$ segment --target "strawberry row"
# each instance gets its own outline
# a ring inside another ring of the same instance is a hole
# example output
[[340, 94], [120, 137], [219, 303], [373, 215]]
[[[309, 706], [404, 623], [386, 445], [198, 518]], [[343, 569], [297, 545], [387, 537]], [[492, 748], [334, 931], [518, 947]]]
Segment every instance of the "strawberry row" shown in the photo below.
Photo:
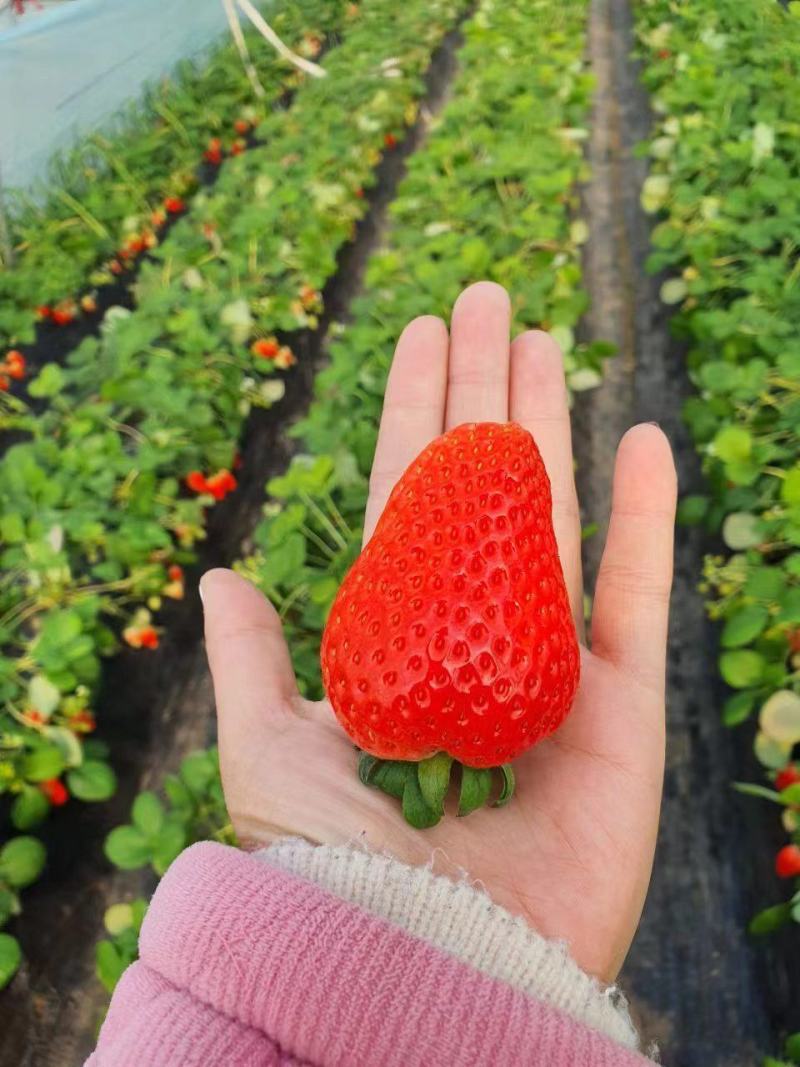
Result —
[[[8, 421], [28, 436], [0, 458], [0, 643], [0, 693], [6, 705], [0, 716], [0, 791], [12, 796], [11, 821], [22, 831], [35, 825], [70, 793], [85, 801], [105, 799], [115, 782], [101, 745], [85, 737], [95, 727], [91, 704], [102, 656], [116, 649], [118, 628], [132, 647], [156, 648], [160, 634], [151, 616], [164, 598], [184, 595], [182, 564], [191, 559], [209, 506], [235, 489], [236, 443], [251, 405], [268, 406], [283, 393], [283, 381], [268, 377], [294, 360], [290, 347], [275, 340], [275, 331], [314, 326], [321, 306], [320, 288], [335, 269], [337, 251], [353, 234], [356, 222], [367, 210], [363, 194], [383, 153], [414, 118], [430, 57], [466, 0], [409, 0], [399, 17], [392, 0], [368, 0], [350, 20], [346, 36], [325, 58], [326, 78], [305, 82], [289, 110], [270, 114], [255, 129], [259, 144], [228, 162], [212, 191], [196, 197], [192, 210], [174, 226], [158, 250], [159, 260], [142, 271], [136, 310], [110, 309], [99, 336], [85, 339], [62, 366], [50, 364], [30, 383], [31, 394], [43, 401], [40, 414], [24, 411]], [[0, 921], [18, 908], [16, 891], [37, 876], [45, 857], [35, 837], [15, 838], [0, 851]], [[163, 849], [181, 847], [165, 830]]]
[[[47, 321], [44, 337], [54, 337], [52, 330], [82, 317], [96, 317], [98, 288], [125, 274], [139, 256], [156, 247], [170, 218], [183, 212], [205, 171], [213, 171], [226, 155], [239, 153], [248, 146], [253, 128], [283, 93], [303, 80], [254, 30], [246, 34], [254, 64], [266, 95], [257, 101], [236, 49], [228, 36], [201, 63], [185, 62], [174, 78], [164, 79], [125, 116], [117, 132], [93, 136], [76, 147], [57, 170], [58, 184], [41, 205], [19, 194], [12, 206], [10, 224], [14, 263], [0, 263], [0, 352], [15, 351], [34, 340], [37, 322]], [[272, 15], [275, 30], [303, 55], [314, 58], [327, 36], [347, 25], [349, 5], [343, 0], [299, 0]]]
[[[582, 0], [557, 5], [548, 0], [528, 0], [507, 10], [486, 5], [469, 25], [454, 97], [432, 131], [426, 149], [414, 156], [391, 210], [392, 228], [385, 248], [369, 263], [364, 294], [353, 305], [354, 322], [331, 346], [331, 365], [317, 377], [315, 403], [295, 431], [308, 450], [266, 488], [273, 500], [253, 538], [256, 550], [241, 569], [276, 601], [286, 622], [298, 674], [307, 692], [319, 696], [318, 646], [321, 629], [340, 580], [358, 551], [370, 467], [393, 342], [410, 319], [425, 312], [446, 316], [462, 286], [484, 276], [503, 284], [511, 295], [516, 329], [538, 326], [550, 330], [562, 345], [570, 386], [581, 389], [596, 383], [607, 346], [576, 344], [574, 329], [588, 302], [581, 280], [580, 246], [587, 236], [585, 222], [573, 218], [578, 205], [577, 185], [587, 174], [582, 150], [591, 85], [583, 60], [586, 5]], [[532, 26], [536, 26], [537, 61], [531, 62], [529, 42]]]
[[[467, 24], [451, 99], [431, 129], [425, 146], [412, 157], [391, 209], [392, 223], [383, 248], [369, 262], [364, 293], [351, 305], [351, 320], [330, 344], [330, 366], [316, 377], [316, 398], [306, 419], [294, 429], [305, 449], [283, 476], [270, 480], [265, 515], [252, 536], [256, 551], [237, 567], [273, 598], [284, 620], [300, 684], [308, 695], [319, 695], [319, 639], [326, 615], [341, 579], [358, 552], [367, 487], [384, 386], [394, 341], [408, 320], [426, 312], [447, 316], [459, 289], [480, 277], [495, 278], [511, 292], [517, 328], [547, 326], [561, 340], [573, 389], [593, 385], [608, 347], [576, 345], [573, 330], [588, 301], [581, 283], [580, 246], [586, 236], [585, 223], [575, 220], [578, 182], [587, 176], [582, 151], [592, 83], [584, 65], [587, 0], [523, 0], [514, 6], [485, 1]], [[189, 757], [202, 762], [204, 777], [187, 790], [184, 768], [165, 783], [166, 807], [151, 793], [142, 794], [134, 806], [131, 824], [115, 829], [105, 843], [108, 857], [123, 869], [151, 864], [159, 874], [166, 864], [146, 826], [145, 807], [158, 809], [160, 821], [180, 826], [185, 840], [195, 840], [215, 825], [217, 834], [230, 834], [220, 790], [215, 751]], [[98, 945], [98, 973], [109, 990], [134, 954], [144, 901], [110, 908], [106, 923], [112, 938]]]
[[651, 270], [668, 274], [661, 288], [661, 299], [675, 307], [674, 332], [687, 343], [690, 375], [699, 392], [686, 403], [684, 415], [701, 455], [708, 485], [707, 495], [684, 498], [679, 514], [684, 522], [700, 522], [723, 539], [727, 552], [706, 559], [702, 585], [711, 618], [721, 622], [719, 671], [733, 691], [722, 712], [731, 727], [757, 715], [755, 750], [771, 786], [741, 787], [780, 804], [788, 842], [776, 856], [776, 873], [789, 882], [789, 899], [756, 917], [753, 930], [764, 933], [800, 916], [800, 766], [794, 762], [800, 737], [800, 412], [800, 297], [797, 237], [800, 226], [800, 105], [796, 88], [800, 74], [800, 4], [785, 9], [770, 0], [706, 0], [689, 5], [650, 0], [636, 5], [638, 44], [658, 120], [649, 147], [652, 166], [641, 195], [644, 209], [660, 216], [652, 235]]

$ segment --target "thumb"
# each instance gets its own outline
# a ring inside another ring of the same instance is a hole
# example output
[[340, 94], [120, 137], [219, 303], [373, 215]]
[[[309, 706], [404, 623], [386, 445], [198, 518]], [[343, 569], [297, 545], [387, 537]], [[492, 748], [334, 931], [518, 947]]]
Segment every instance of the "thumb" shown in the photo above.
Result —
[[224, 778], [230, 783], [238, 767], [244, 770], [263, 754], [262, 744], [280, 720], [292, 713], [292, 704], [299, 695], [279, 616], [267, 599], [251, 584], [230, 570], [216, 569], [205, 574], [200, 583], [200, 594], [204, 605], [206, 646], [216, 699], [220, 750]]

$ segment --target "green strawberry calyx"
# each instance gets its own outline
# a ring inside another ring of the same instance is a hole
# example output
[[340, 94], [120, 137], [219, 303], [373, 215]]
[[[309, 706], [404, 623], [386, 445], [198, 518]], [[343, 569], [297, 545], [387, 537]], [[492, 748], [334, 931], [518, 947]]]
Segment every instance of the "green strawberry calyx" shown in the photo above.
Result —
[[[412, 826], [418, 829], [430, 828], [438, 823], [444, 814], [444, 804], [450, 785], [454, 766], [460, 768], [460, 784], [458, 816], [465, 816], [483, 806], [502, 807], [511, 800], [515, 787], [515, 776], [510, 763], [494, 768], [474, 768], [462, 764], [443, 751], [419, 762], [381, 759], [363, 751], [360, 756], [358, 770], [359, 777], [364, 784], [380, 790], [401, 801], [404, 818]], [[489, 803], [496, 772], [501, 776], [500, 794]]]

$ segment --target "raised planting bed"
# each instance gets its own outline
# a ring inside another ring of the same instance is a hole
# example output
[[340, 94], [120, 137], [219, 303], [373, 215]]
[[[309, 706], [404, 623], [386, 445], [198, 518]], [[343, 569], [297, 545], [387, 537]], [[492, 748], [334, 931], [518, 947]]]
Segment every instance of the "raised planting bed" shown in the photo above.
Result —
[[[45, 403], [39, 413], [25, 412], [7, 421], [27, 439], [9, 448], [0, 460], [4, 582], [3, 591], [3, 788], [12, 800], [11, 819], [18, 830], [28, 831], [71, 794], [86, 800], [107, 800], [116, 785], [105, 747], [91, 738], [101, 658], [124, 644], [153, 651], [162, 638], [153, 613], [185, 593], [185, 573], [204, 534], [207, 509], [235, 490], [238, 441], [251, 408], [267, 407], [285, 394], [279, 375], [298, 360], [288, 343], [296, 332], [315, 328], [322, 310], [321, 288], [336, 270], [337, 254], [369, 207], [363, 191], [375, 181], [375, 169], [413, 123], [431, 56], [465, 4], [409, 4], [399, 21], [388, 2], [372, 0], [352, 20], [346, 37], [324, 57], [328, 77], [304, 85], [288, 110], [268, 115], [254, 133], [261, 143], [228, 163], [213, 191], [174, 227], [158, 250], [161, 262], [143, 265], [135, 310], [109, 313], [100, 336], [86, 338], [63, 364], [47, 364], [30, 387]], [[3, 862], [5, 920], [19, 908], [17, 891], [35, 879], [45, 859], [39, 842], [26, 833]], [[4, 935], [7, 981], [19, 957], [14, 943]], [[161, 843], [164, 862], [183, 845], [175, 835]], [[305, 132], [318, 123], [330, 140], [309, 143]], [[281, 174], [280, 193], [273, 191], [271, 173]], [[113, 701], [102, 710], [113, 719]]]

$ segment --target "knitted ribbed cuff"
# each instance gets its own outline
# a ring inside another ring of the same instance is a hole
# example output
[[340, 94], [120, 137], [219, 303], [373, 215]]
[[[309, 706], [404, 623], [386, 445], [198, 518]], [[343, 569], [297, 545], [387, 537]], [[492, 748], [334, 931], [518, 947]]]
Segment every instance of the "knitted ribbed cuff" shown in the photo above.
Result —
[[285, 839], [254, 854], [260, 860], [313, 883], [372, 914], [387, 920], [468, 964], [489, 977], [505, 981], [518, 990], [562, 1010], [576, 1020], [628, 1048], [637, 1050], [639, 1043], [624, 998], [616, 988], [604, 988], [576, 965], [562, 943], [546, 940], [466, 880], [456, 881], [434, 874], [429, 867], [410, 867], [388, 856], [372, 853], [362, 846], [314, 846], [302, 839]]

